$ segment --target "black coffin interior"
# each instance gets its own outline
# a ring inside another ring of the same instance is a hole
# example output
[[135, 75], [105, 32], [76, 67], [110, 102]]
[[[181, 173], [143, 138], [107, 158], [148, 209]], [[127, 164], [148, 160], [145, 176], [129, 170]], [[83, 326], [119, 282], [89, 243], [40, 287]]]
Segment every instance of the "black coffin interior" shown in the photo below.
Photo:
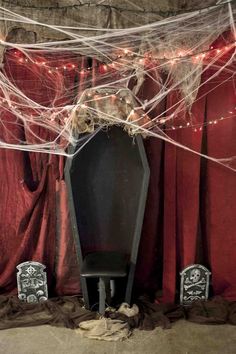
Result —
[[[128, 279], [121, 281], [117, 294], [122, 297], [121, 301], [130, 301], [134, 273], [145, 205], [149, 176], [149, 170], [143, 145], [142, 138], [139, 136], [132, 138], [120, 128], [113, 127], [107, 131], [100, 131], [72, 160], [68, 160], [65, 171], [67, 183], [69, 188], [70, 208], [74, 233], [78, 250], [79, 261], [81, 265], [85, 255], [95, 251], [118, 251], [125, 254], [129, 261]], [[84, 298], [87, 307], [91, 307], [97, 300], [96, 280], [92, 279], [81, 279]]]

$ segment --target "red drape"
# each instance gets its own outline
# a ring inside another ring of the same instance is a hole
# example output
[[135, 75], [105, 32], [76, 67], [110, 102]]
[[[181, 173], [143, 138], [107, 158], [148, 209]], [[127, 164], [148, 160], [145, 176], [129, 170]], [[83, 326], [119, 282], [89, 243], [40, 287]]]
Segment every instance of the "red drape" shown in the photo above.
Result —
[[[236, 222], [234, 217], [236, 210], [236, 181], [234, 172], [221, 166], [155, 138], [145, 141], [151, 172], [149, 191], [136, 273], [136, 285], [143, 290], [163, 290], [162, 300], [166, 302], [174, 302], [179, 285], [179, 270], [192, 263], [199, 262], [209, 267], [212, 273], [212, 281], [213, 293], [231, 300], [236, 300], [235, 251], [236, 238], [234, 233]], [[67, 201], [67, 191], [63, 176], [64, 159], [52, 155], [5, 150], [0, 149], [0, 186], [1, 190], [0, 207], [1, 216], [0, 227], [0, 293], [16, 292], [15, 268], [18, 263], [29, 260], [38, 260], [47, 266], [51, 294], [77, 294], [80, 290], [78, 268], [71, 231]], [[50, 105], [52, 101], [62, 103], [70, 102], [75, 82], [75, 72], [71, 71], [63, 76], [63, 82], [52, 80], [48, 75], [40, 82], [38, 73], [20, 65], [7, 54], [5, 62], [6, 73], [28, 96], [45, 105]], [[181, 143], [197, 151], [216, 157], [236, 155], [236, 145], [235, 136], [236, 124], [233, 118], [220, 121], [195, 132], [191, 127], [174, 131], [168, 134]], [[231, 79], [223, 84], [226, 75], [225, 70], [217, 79], [202, 86], [191, 111], [196, 123], [203, 124], [214, 120], [235, 108], [235, 80]], [[34, 136], [22, 126], [15, 123], [15, 118], [2, 109], [1, 128], [0, 133], [1, 139], [14, 142], [19, 138], [32, 143], [36, 142]], [[151, 97], [159, 88], [152, 80], [147, 79], [139, 92], [140, 98]], [[163, 106], [159, 106], [150, 114], [156, 116], [177, 101], [179, 93], [172, 92]], [[44, 137], [49, 133], [42, 128], [32, 127], [39, 136]], [[97, 73], [98, 69], [93, 69], [91, 84], [96, 85], [98, 81]], [[182, 122], [183, 116], [175, 117], [175, 122]], [[210, 74], [209, 69], [203, 76], [203, 82]], [[79, 86], [79, 92], [84, 88], [82, 79]], [[232, 64], [228, 76], [235, 69]], [[153, 76], [158, 75], [153, 68]]]
[[[155, 290], [162, 289], [162, 302], [173, 302], [178, 299], [179, 279], [179, 272], [188, 265], [198, 262], [208, 267], [212, 273], [212, 295], [221, 295], [230, 300], [236, 300], [235, 250], [236, 238], [235, 234], [236, 224], [236, 176], [234, 172], [222, 166], [167, 143], [163, 144], [163, 164], [160, 165], [161, 153], [160, 143], [153, 140], [146, 143], [151, 171], [151, 177], [145, 219], [139, 253], [139, 261], [136, 277], [138, 286]], [[214, 71], [214, 67], [207, 70], [202, 77], [202, 86], [192, 107], [192, 118], [197, 126], [207, 125], [200, 130], [195, 131], [191, 127], [183, 129], [174, 130], [168, 133], [170, 137], [194, 150], [216, 158], [236, 156], [236, 142], [235, 138], [236, 128], [235, 118], [220, 120], [218, 118], [235, 114], [236, 98], [235, 86], [236, 82], [232, 74], [235, 70], [235, 64], [231, 63], [217, 78], [207, 81]], [[168, 97], [166, 104], [168, 108], [178, 101], [180, 93], [172, 92]], [[179, 125], [187, 118], [180, 115], [174, 119], [174, 124]], [[227, 59], [225, 55], [216, 65], [223, 65]], [[221, 47], [223, 43], [221, 39], [213, 45]]]
[[[207, 261], [211, 267], [213, 288], [215, 295], [219, 294], [230, 300], [236, 300], [236, 272], [235, 274], [236, 256], [236, 220], [235, 216], [236, 210], [236, 179], [235, 172], [234, 172], [210, 162], [206, 164], [203, 206], [205, 213], [204, 223], [202, 226], [202, 233], [206, 240], [205, 245], [207, 252]], [[236, 156], [236, 125], [235, 118], [229, 118], [214, 126], [208, 125], [206, 133], [206, 148], [209, 155], [219, 158], [223, 156], [225, 157]], [[236, 83], [235, 78], [229, 81], [217, 88], [216, 92], [212, 91], [207, 98], [207, 121], [214, 120], [214, 116], [225, 115], [226, 111], [231, 112], [235, 109], [236, 97], [235, 87]], [[230, 68], [235, 71], [235, 66]], [[234, 160], [232, 166], [236, 166]], [[224, 77], [217, 79], [225, 79], [225, 74]]]
[[[16, 293], [16, 267], [19, 263], [30, 260], [38, 261], [46, 265], [47, 269], [49, 289], [49, 294], [75, 294], [80, 291], [78, 267], [68, 214], [66, 187], [63, 178], [63, 169], [64, 163], [63, 158], [52, 155], [37, 153], [30, 153], [11, 150], [0, 149], [0, 165], [1, 169], [0, 180], [1, 195], [0, 202], [0, 212], [1, 216], [0, 227], [0, 293]], [[21, 65], [16, 54], [11, 50], [5, 57], [5, 71], [7, 76], [30, 98], [41, 104], [48, 106], [52, 103], [68, 103], [72, 96], [71, 93], [74, 88], [75, 72], [71, 71], [53, 81], [47, 71], [43, 76], [42, 69], [34, 66], [32, 71], [32, 65]], [[2, 107], [1, 112], [1, 140], [16, 143], [20, 140], [33, 144], [38, 142], [34, 134], [35, 132], [40, 138], [53, 139], [53, 134], [41, 127], [31, 125], [31, 132], [25, 129], [23, 125], [18, 121]], [[63, 64], [63, 56], [53, 60], [55, 66]]]

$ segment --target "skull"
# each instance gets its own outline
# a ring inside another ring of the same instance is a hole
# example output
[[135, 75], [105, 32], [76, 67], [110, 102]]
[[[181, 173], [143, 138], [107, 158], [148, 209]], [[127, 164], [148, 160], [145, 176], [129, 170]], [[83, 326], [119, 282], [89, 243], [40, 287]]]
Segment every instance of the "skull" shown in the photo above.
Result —
[[201, 274], [200, 270], [198, 269], [193, 269], [190, 274], [190, 280], [194, 283], [198, 282], [200, 280]]

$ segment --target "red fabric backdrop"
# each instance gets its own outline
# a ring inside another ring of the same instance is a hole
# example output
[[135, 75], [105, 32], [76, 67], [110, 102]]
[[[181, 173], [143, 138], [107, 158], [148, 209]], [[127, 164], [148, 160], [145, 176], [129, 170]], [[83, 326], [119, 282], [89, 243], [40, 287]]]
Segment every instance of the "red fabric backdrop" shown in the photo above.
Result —
[[[162, 290], [162, 301], [174, 302], [179, 288], [178, 279], [180, 270], [191, 263], [200, 262], [209, 267], [212, 273], [212, 281], [213, 293], [223, 295], [228, 299], [236, 300], [235, 246], [236, 183], [235, 173], [214, 163], [154, 138], [150, 138], [145, 143], [151, 171], [150, 184], [136, 274], [136, 286], [142, 290]], [[53, 155], [30, 153], [0, 149], [0, 186], [1, 190], [0, 209], [1, 216], [0, 225], [0, 293], [16, 292], [15, 268], [18, 263], [29, 260], [40, 261], [46, 265], [49, 278], [50, 294], [76, 294], [80, 291], [78, 266], [70, 227], [66, 188], [63, 176], [64, 159]], [[201, 151], [215, 157], [236, 155], [236, 124], [233, 118], [219, 122], [217, 125], [208, 125], [201, 131], [194, 132], [191, 127], [171, 132], [171, 137], [197, 151]], [[5, 60], [5, 70], [9, 77], [30, 97], [38, 102], [50, 105], [55, 98], [55, 86], [64, 87], [68, 95], [64, 97], [65, 91], [61, 91], [57, 98], [58, 102], [68, 103], [74, 96], [75, 71], [68, 72], [63, 79], [63, 83], [54, 82], [46, 75], [44, 81], [40, 81], [38, 74], [18, 64], [7, 54]], [[193, 108], [193, 114], [197, 122], [202, 123], [217, 119], [235, 106], [235, 81], [231, 79], [222, 85], [218, 85], [226, 75], [224, 71], [215, 81], [204, 85], [200, 90]], [[14, 124], [14, 118], [2, 108], [4, 118], [0, 132], [2, 139], [14, 142], [14, 136], [26, 137], [27, 141], [35, 143], [33, 135], [24, 130], [23, 126]], [[144, 98], [152, 95], [159, 88], [148, 78], [138, 94]], [[177, 93], [173, 91], [164, 104], [152, 112], [154, 116], [173, 104], [178, 98]], [[42, 128], [32, 127], [41, 137], [49, 133]], [[97, 72], [93, 71], [93, 85], [97, 80]], [[203, 82], [209, 75], [209, 71], [202, 77]], [[81, 80], [79, 90], [84, 87]], [[233, 66], [229, 70], [236, 70]], [[182, 116], [177, 119], [181, 122]]]
[[[39, 261], [46, 265], [47, 270], [50, 295], [78, 293], [80, 291], [78, 265], [75, 257], [70, 256], [75, 254], [69, 219], [66, 188], [63, 178], [63, 158], [52, 155], [37, 153], [30, 153], [11, 150], [0, 149], [0, 166], [1, 170], [0, 179], [1, 196], [0, 201], [0, 212], [1, 216], [0, 227], [0, 293], [16, 293], [16, 267], [19, 263], [30, 260]], [[5, 71], [9, 78], [29, 97], [42, 104], [49, 106], [54, 101], [68, 103], [71, 98], [71, 93], [74, 89], [75, 72], [68, 72], [63, 78], [63, 82], [53, 81], [49, 75], [41, 76], [37, 70], [32, 71], [30, 66], [18, 64], [18, 58], [11, 52], [6, 53], [5, 62]], [[6, 142], [18, 143], [18, 138], [33, 144], [38, 142], [34, 133], [43, 138], [54, 139], [53, 135], [43, 128], [31, 125], [32, 133], [19, 124], [15, 124], [16, 119], [2, 107], [1, 112], [1, 138]], [[54, 66], [58, 65], [57, 60], [54, 60]], [[64, 91], [59, 91], [60, 87], [64, 87]], [[61, 58], [57, 57], [62, 65]], [[69, 93], [66, 97], [65, 92]]]
[[[138, 287], [156, 291], [161, 288], [162, 292], [157, 292], [163, 302], [173, 302], [179, 298], [179, 272], [188, 265], [195, 263], [201, 263], [208, 267], [212, 273], [212, 295], [221, 295], [230, 300], [236, 300], [236, 275], [235, 271], [236, 245], [236, 175], [233, 171], [169, 144], [151, 139], [146, 144], [151, 171], [151, 177], [139, 257], [136, 281]], [[230, 116], [230, 111], [235, 115], [236, 102], [235, 81], [234, 74], [236, 65], [232, 62], [224, 71], [213, 80], [207, 81], [216, 68], [209, 69], [202, 75], [202, 86], [192, 108], [192, 115], [195, 120], [195, 124], [207, 123], [203, 129], [195, 131], [190, 127], [169, 132], [170, 137], [195, 150], [216, 158], [236, 156], [236, 123], [234, 117], [220, 121], [216, 124], [207, 124], [211, 121], [217, 120], [222, 116]], [[178, 93], [172, 92], [169, 96], [167, 102], [167, 108], [178, 101]], [[216, 65], [222, 66], [227, 59], [225, 55]], [[174, 120], [179, 124], [184, 123], [181, 115]], [[149, 94], [145, 88], [139, 93], [144, 97]], [[221, 39], [213, 45], [220, 48], [223, 44]], [[151, 83], [146, 82], [146, 86], [150, 87]], [[234, 169], [236, 165], [234, 160]]]

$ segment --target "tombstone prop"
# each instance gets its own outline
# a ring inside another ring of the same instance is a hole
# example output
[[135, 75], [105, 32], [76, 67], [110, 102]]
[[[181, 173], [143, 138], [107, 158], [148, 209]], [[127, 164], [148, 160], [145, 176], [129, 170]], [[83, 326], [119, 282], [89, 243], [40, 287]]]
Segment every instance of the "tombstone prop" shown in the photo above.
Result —
[[209, 279], [211, 274], [209, 270], [203, 266], [198, 264], [194, 264], [187, 267], [180, 273], [181, 277], [180, 301], [181, 305], [188, 305], [197, 300], [207, 300], [209, 292]]
[[16, 268], [18, 269], [17, 275], [18, 297], [21, 301], [30, 302], [28, 303], [36, 302], [40, 302], [44, 301], [48, 299], [47, 278], [45, 271], [46, 266], [38, 262], [30, 261], [19, 264]]
[[106, 132], [100, 131], [96, 135], [73, 159], [68, 159], [65, 169], [65, 176], [68, 188], [70, 212], [74, 237], [76, 242], [80, 267], [82, 290], [86, 308], [93, 308], [94, 304], [99, 303], [99, 312], [104, 313], [105, 304], [113, 292], [119, 303], [125, 301], [130, 303], [135, 269], [146, 199], [149, 177], [149, 169], [141, 135], [131, 139], [121, 128], [113, 127]]

